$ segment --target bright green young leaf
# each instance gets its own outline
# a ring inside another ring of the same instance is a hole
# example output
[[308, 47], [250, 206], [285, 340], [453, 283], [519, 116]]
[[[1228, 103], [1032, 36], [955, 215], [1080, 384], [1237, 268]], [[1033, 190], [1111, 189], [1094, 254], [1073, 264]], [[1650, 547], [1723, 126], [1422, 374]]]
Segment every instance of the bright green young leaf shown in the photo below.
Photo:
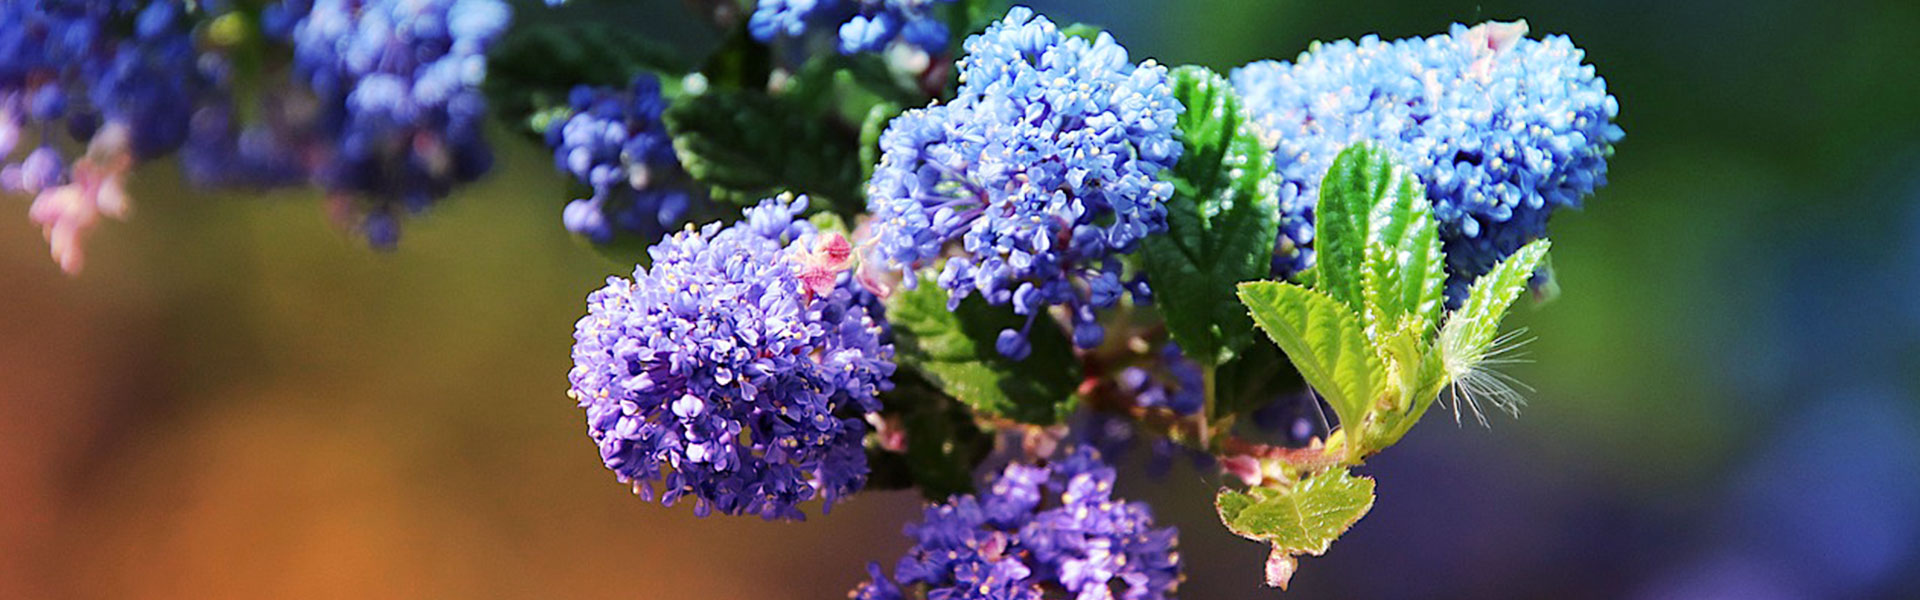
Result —
[[1364, 256], [1362, 287], [1368, 309], [1365, 315], [1373, 324], [1383, 327], [1397, 326], [1403, 317], [1411, 315], [1421, 323], [1433, 323], [1439, 316], [1445, 279], [1444, 258], [1431, 206], [1421, 185], [1404, 167], [1393, 166], [1387, 184], [1388, 193], [1378, 199], [1371, 212], [1371, 225]]
[[903, 110], [900, 105], [887, 102], [882, 102], [871, 107], [862, 121], [860, 140], [860, 161], [863, 180], [870, 180], [873, 172], [881, 158], [881, 150], [878, 141], [893, 118], [901, 114]]
[[1077, 363], [1044, 360], [1038, 357], [1071, 356], [1071, 346], [1064, 333], [1044, 320], [1034, 323], [1028, 334], [1034, 358], [1020, 362], [1003, 357], [994, 346], [1000, 330], [1019, 327], [1026, 322], [1006, 307], [989, 306], [977, 296], [970, 297], [955, 310], [948, 310], [947, 293], [930, 277], [923, 277], [916, 289], [899, 289], [887, 301], [886, 311], [895, 335], [896, 361], [904, 367], [916, 369], [939, 388], [982, 413], [1027, 423], [1044, 425], [1059, 422], [1073, 411], [1079, 376]]
[[1322, 181], [1315, 214], [1316, 288], [1358, 312], [1364, 312], [1363, 265], [1373, 212], [1392, 189], [1393, 165], [1386, 152], [1370, 144], [1360, 143], [1348, 147], [1337, 156]]
[[703, 93], [680, 95], [662, 116], [674, 139], [674, 148], [687, 172], [711, 188], [714, 198], [746, 205], [783, 191], [815, 195], [817, 206], [850, 206], [858, 202], [859, 168], [855, 137], [831, 130], [825, 122], [793, 107], [791, 101], [756, 91], [710, 89]]
[[1346, 306], [1323, 293], [1288, 283], [1264, 281], [1240, 284], [1239, 295], [1255, 321], [1286, 354], [1306, 382], [1322, 395], [1335, 410], [1343, 424], [1358, 424], [1368, 407], [1385, 389], [1385, 368], [1366, 337], [1361, 318]]
[[1255, 486], [1247, 492], [1223, 488], [1216, 497], [1216, 506], [1223, 524], [1237, 536], [1271, 543], [1276, 553], [1320, 555], [1341, 535], [1368, 512], [1374, 503], [1374, 481], [1370, 478], [1355, 476], [1344, 469], [1336, 468], [1304, 479], [1286, 490]]
[[1177, 189], [1167, 206], [1168, 232], [1145, 239], [1143, 252], [1147, 271], [1171, 336], [1187, 355], [1209, 367], [1221, 363], [1251, 340], [1251, 327], [1245, 312], [1233, 301], [1237, 284], [1267, 277], [1277, 229], [1278, 208], [1270, 154], [1252, 128], [1229, 81], [1202, 67], [1186, 66], [1172, 72], [1174, 96], [1187, 107], [1176, 124], [1185, 150], [1181, 159], [1169, 173]]
[[1459, 308], [1449, 313], [1440, 335], [1441, 351], [1447, 355], [1447, 362], [1459, 365], [1448, 368], [1458, 374], [1464, 366], [1479, 362], [1496, 339], [1500, 323], [1514, 300], [1527, 288], [1528, 281], [1550, 247], [1550, 241], [1543, 238], [1523, 246], [1488, 273], [1476, 279], [1469, 289], [1468, 296]]

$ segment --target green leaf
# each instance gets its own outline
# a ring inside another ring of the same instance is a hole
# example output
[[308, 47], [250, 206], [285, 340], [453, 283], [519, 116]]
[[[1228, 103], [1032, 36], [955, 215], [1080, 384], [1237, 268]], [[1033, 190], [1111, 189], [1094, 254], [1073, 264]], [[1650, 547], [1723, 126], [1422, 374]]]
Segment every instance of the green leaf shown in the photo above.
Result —
[[1341, 535], [1368, 512], [1374, 503], [1374, 481], [1369, 478], [1354, 476], [1344, 469], [1336, 468], [1304, 479], [1285, 490], [1263, 487], [1252, 488], [1246, 493], [1224, 488], [1216, 496], [1216, 507], [1223, 524], [1237, 536], [1270, 543], [1276, 553], [1320, 555]]
[[1172, 71], [1174, 97], [1187, 107], [1176, 124], [1185, 150], [1179, 163], [1169, 172], [1176, 191], [1167, 205], [1168, 232], [1145, 239], [1143, 251], [1146, 269], [1171, 336], [1188, 356], [1209, 367], [1225, 361], [1252, 339], [1248, 315], [1233, 302], [1237, 284], [1267, 277], [1277, 230], [1278, 207], [1269, 149], [1260, 142], [1228, 80], [1202, 67], [1187, 66]]
[[1362, 287], [1368, 309], [1364, 316], [1376, 327], [1397, 327], [1405, 316], [1415, 317], [1422, 328], [1438, 319], [1445, 280], [1444, 258], [1430, 202], [1416, 178], [1404, 167], [1393, 166], [1387, 184], [1388, 193], [1378, 198], [1371, 212], [1371, 226], [1365, 251]]
[[701, 93], [679, 95], [662, 116], [674, 140], [674, 147], [687, 173], [710, 187], [714, 198], [739, 204], [749, 204], [784, 191], [809, 194], [826, 201], [815, 206], [858, 204], [859, 169], [855, 137], [832, 129], [828, 124], [797, 108], [792, 101], [756, 91], [713, 89]]
[[1084, 23], [1076, 22], [1060, 29], [1061, 34], [1068, 37], [1080, 38], [1090, 42], [1096, 41], [1100, 34], [1105, 33], [1105, 29], [1101, 26]]
[[1364, 260], [1373, 210], [1390, 192], [1394, 168], [1386, 152], [1364, 142], [1348, 147], [1337, 156], [1322, 181], [1315, 214], [1316, 288], [1360, 313], [1365, 310], [1363, 283]]
[[1321, 394], [1336, 411], [1344, 428], [1359, 424], [1368, 407], [1385, 389], [1385, 368], [1366, 337], [1361, 319], [1356, 313], [1324, 293], [1287, 283], [1265, 281], [1240, 284], [1239, 299], [1250, 311], [1254, 320], [1286, 354], [1305, 381]]
[[[579, 84], [625, 88], [635, 76], [645, 72], [659, 73], [668, 81], [687, 71], [688, 66], [671, 48], [647, 37], [632, 35], [630, 30], [617, 24], [596, 21], [534, 22], [512, 28], [506, 37], [489, 53], [484, 90], [494, 113], [513, 123], [529, 123], [528, 118], [545, 109], [566, 106], [570, 89]], [[542, 131], [529, 128], [520, 132], [536, 136]]]
[[1027, 321], [1006, 307], [995, 307], [972, 295], [956, 309], [948, 310], [948, 294], [928, 275], [913, 289], [900, 289], [887, 299], [887, 315], [895, 335], [896, 362], [917, 370], [940, 389], [983, 414], [1008, 418], [1025, 423], [1044, 425], [1060, 422], [1072, 412], [1080, 376], [1078, 364], [1064, 358], [1072, 356], [1070, 344], [1061, 330], [1043, 317], [1028, 330], [1033, 356], [1022, 362], [1003, 357], [994, 346], [1000, 330], [1020, 327]]
[[[893, 377], [895, 387], [881, 394], [883, 422], [895, 431], [883, 432], [870, 438], [867, 450], [870, 468], [867, 488], [876, 490], [917, 488], [928, 501], [942, 501], [955, 494], [971, 493], [973, 489], [972, 471], [990, 454], [995, 437], [977, 427], [965, 407], [912, 370], [903, 370]], [[887, 441], [878, 438], [892, 435], [903, 437], [904, 448], [887, 449]]]
[[1463, 364], [1475, 363], [1482, 359], [1497, 335], [1500, 323], [1513, 302], [1527, 287], [1528, 281], [1549, 250], [1550, 242], [1543, 238], [1523, 246], [1491, 271], [1475, 280], [1461, 306], [1448, 314], [1440, 336], [1442, 352]]

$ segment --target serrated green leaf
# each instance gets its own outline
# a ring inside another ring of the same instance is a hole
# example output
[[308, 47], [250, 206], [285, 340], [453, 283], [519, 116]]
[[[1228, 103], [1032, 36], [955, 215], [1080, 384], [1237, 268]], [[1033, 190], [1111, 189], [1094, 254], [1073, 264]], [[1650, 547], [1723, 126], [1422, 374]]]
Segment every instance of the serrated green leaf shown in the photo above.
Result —
[[714, 89], [703, 93], [678, 96], [663, 115], [682, 165], [696, 180], [709, 186], [714, 198], [739, 204], [749, 204], [784, 191], [814, 195], [821, 206], [857, 204], [859, 169], [854, 137], [831, 130], [827, 124], [794, 107], [791, 101], [756, 91]]
[[1430, 324], [1439, 317], [1445, 280], [1444, 258], [1430, 203], [1417, 179], [1403, 167], [1393, 166], [1387, 186], [1389, 192], [1378, 199], [1373, 207], [1362, 276], [1362, 287], [1368, 309], [1365, 315], [1376, 327], [1395, 327], [1407, 316], [1415, 317], [1420, 324]]
[[1361, 318], [1347, 307], [1324, 293], [1284, 282], [1262, 281], [1239, 285], [1239, 297], [1257, 323], [1286, 354], [1306, 382], [1322, 395], [1335, 410], [1344, 427], [1359, 423], [1367, 408], [1385, 389], [1385, 368], [1368, 341]]
[[1172, 338], [1188, 356], [1208, 367], [1223, 362], [1252, 339], [1247, 314], [1234, 303], [1235, 285], [1267, 276], [1277, 229], [1278, 207], [1269, 149], [1263, 145], [1247, 119], [1229, 81], [1202, 67], [1186, 66], [1172, 72], [1174, 96], [1187, 108], [1176, 123], [1185, 150], [1181, 159], [1169, 173], [1176, 189], [1167, 206], [1168, 232], [1146, 238], [1143, 245], [1144, 263]]
[[1513, 302], [1527, 288], [1528, 280], [1547, 253], [1551, 242], [1543, 238], [1523, 246], [1491, 271], [1475, 280], [1461, 306], [1448, 314], [1440, 335], [1442, 351], [1465, 363], [1478, 362], [1493, 342], [1499, 331], [1499, 325]]
[[976, 296], [970, 297], [954, 310], [948, 309], [948, 294], [929, 276], [923, 277], [915, 289], [899, 289], [886, 301], [886, 311], [895, 335], [896, 363], [916, 370], [948, 394], [984, 414], [1009, 418], [1024, 423], [1047, 425], [1061, 421], [1073, 411], [1080, 374], [1074, 361], [1049, 360], [1045, 357], [1071, 357], [1071, 345], [1059, 329], [1044, 321], [1034, 323], [1028, 336], [1033, 356], [1024, 361], [1009, 360], [994, 348], [1000, 330], [1021, 327], [1026, 321], [1005, 307], [992, 307]]
[[1350, 307], [1357, 313], [1365, 312], [1363, 272], [1373, 210], [1392, 189], [1393, 165], [1385, 151], [1364, 142], [1347, 147], [1337, 156], [1322, 181], [1315, 214], [1316, 289]]
[[1247, 493], [1223, 488], [1216, 497], [1216, 507], [1223, 524], [1237, 536], [1270, 543], [1277, 553], [1318, 555], [1324, 553], [1329, 545], [1369, 511], [1374, 502], [1374, 482], [1370, 478], [1354, 476], [1344, 469], [1333, 469], [1304, 479], [1285, 490], [1263, 487], [1252, 488]]

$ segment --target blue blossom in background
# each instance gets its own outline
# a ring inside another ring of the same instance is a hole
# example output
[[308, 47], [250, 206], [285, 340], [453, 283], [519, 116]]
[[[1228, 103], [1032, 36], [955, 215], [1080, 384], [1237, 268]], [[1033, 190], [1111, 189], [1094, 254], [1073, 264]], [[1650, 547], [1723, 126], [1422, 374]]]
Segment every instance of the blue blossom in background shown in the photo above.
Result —
[[1288, 276], [1312, 266], [1313, 213], [1319, 183], [1339, 150], [1361, 140], [1379, 143], [1418, 176], [1433, 203], [1447, 258], [1449, 303], [1458, 303], [1470, 282], [1529, 241], [1545, 236], [1550, 215], [1557, 208], [1576, 207], [1606, 181], [1607, 160], [1623, 131], [1613, 123], [1619, 106], [1591, 65], [1581, 64], [1585, 54], [1564, 35], [1528, 40], [1525, 21], [1507, 24], [1454, 25], [1447, 35], [1384, 42], [1374, 37], [1317, 44], [1292, 63], [1261, 61], [1236, 70], [1231, 80], [1277, 145], [1275, 166], [1283, 179], [1281, 230], [1274, 261], [1276, 275]]
[[546, 131], [547, 145], [553, 149], [556, 167], [593, 189], [592, 197], [574, 200], [565, 207], [563, 221], [568, 230], [602, 244], [611, 241], [616, 231], [634, 232], [650, 242], [683, 221], [693, 201], [670, 137], [659, 117], [666, 106], [658, 78], [649, 74], [636, 77], [627, 91], [581, 86], [574, 89], [570, 99], [573, 116]]
[[1152, 600], [1174, 597], [1181, 579], [1175, 528], [1154, 528], [1150, 509], [1145, 504], [1112, 498], [1115, 473], [1092, 448], [1078, 447], [1056, 462], [1045, 466], [1010, 465], [979, 494], [955, 496], [946, 503], [925, 508], [923, 522], [907, 526], [905, 532], [915, 543], [887, 578], [879, 564], [869, 565], [870, 580], [857, 587], [851, 596], [860, 600], [902, 600], [906, 598], [972, 599], [1035, 599], [1060, 596], [1047, 591], [1063, 589], [1074, 598]]
[[486, 73], [486, 51], [500, 38], [511, 20], [511, 10], [502, 0], [312, 0], [310, 10], [296, 21], [291, 32], [296, 69], [326, 107], [320, 121], [332, 141], [331, 153], [315, 174], [322, 186], [334, 193], [355, 196], [370, 204], [362, 229], [373, 245], [385, 247], [397, 242], [397, 213], [421, 211], [456, 184], [474, 180], [491, 167], [492, 154], [482, 134], [487, 105], [479, 87]]
[[1025, 337], [1034, 319], [1056, 304], [1068, 308], [1075, 344], [1084, 348], [1098, 345], [1105, 336], [1094, 310], [1114, 306], [1125, 293], [1140, 291], [1140, 283], [1123, 283], [1119, 255], [1133, 252], [1142, 238], [1166, 229], [1164, 202], [1174, 189], [1158, 176], [1178, 160], [1182, 148], [1174, 136], [1174, 121], [1183, 109], [1172, 97], [1165, 69], [1151, 61], [1132, 65], [1125, 49], [1104, 33], [1093, 41], [1065, 36], [1052, 22], [1018, 6], [1001, 21], [966, 42], [958, 96], [950, 103], [910, 111], [892, 120], [879, 141], [883, 155], [868, 186], [868, 201], [881, 257], [893, 268], [916, 271], [945, 261], [938, 279], [954, 305], [976, 292], [993, 305], [1008, 305], [1028, 320], [1024, 328], [1003, 330], [997, 347], [1005, 355], [1022, 359], [1030, 350]]
[[[177, 2], [93, 2], [54, 0], [43, 2], [8, 2], [0, 5], [0, 190], [36, 195], [29, 216], [41, 226], [55, 261], [71, 274], [83, 266], [83, 242], [102, 217], [123, 217], [129, 205], [123, 177], [133, 162], [158, 157], [179, 147], [185, 140], [193, 102], [206, 91], [207, 81], [198, 67], [185, 6]], [[63, 137], [79, 143], [86, 151], [77, 156], [61, 151]], [[39, 145], [29, 150], [16, 147], [27, 135], [38, 139]]]
[[759, 0], [748, 22], [749, 30], [758, 41], [769, 42], [782, 38], [798, 38], [812, 31], [835, 27], [837, 49], [844, 54], [878, 51], [897, 40], [932, 54], [942, 53], [948, 44], [949, 30], [935, 13], [938, 4], [952, 3], [956, 0]]
[[819, 248], [844, 247], [844, 237], [818, 234], [808, 222], [794, 219], [807, 205], [804, 199], [770, 199], [747, 211], [744, 219], [728, 228], [716, 223], [672, 235], [651, 248], [652, 268], [637, 267], [632, 280], [615, 277], [588, 298], [589, 313], [576, 324], [570, 394], [586, 410], [589, 430], [607, 466], [649, 500], [659, 485], [659, 501], [671, 505], [684, 496], [694, 497], [697, 513], [756, 514], [768, 519], [801, 519], [799, 504], [817, 497], [831, 503], [863, 487], [868, 469], [862, 441], [868, 430], [862, 417], [881, 408], [875, 394], [890, 387], [893, 351], [869, 299], [843, 270], [821, 287], [808, 280], [810, 258]]

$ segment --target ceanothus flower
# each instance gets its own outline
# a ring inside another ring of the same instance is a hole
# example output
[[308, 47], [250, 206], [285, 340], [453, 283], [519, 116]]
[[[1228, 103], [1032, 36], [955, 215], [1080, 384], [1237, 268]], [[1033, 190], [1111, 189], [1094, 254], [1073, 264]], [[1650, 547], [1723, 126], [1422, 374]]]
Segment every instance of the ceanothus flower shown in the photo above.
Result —
[[749, 31], [760, 42], [770, 42], [780, 38], [797, 38], [828, 27], [836, 28], [837, 49], [844, 54], [878, 51], [897, 40], [929, 53], [940, 53], [948, 43], [949, 30], [935, 12], [937, 4], [951, 3], [956, 0], [759, 0], [748, 21]]
[[1151, 61], [1132, 64], [1125, 49], [1104, 32], [1092, 41], [1064, 35], [1052, 22], [1024, 7], [1014, 7], [1004, 19], [966, 42], [957, 97], [950, 103], [910, 111], [892, 120], [880, 140], [883, 156], [868, 186], [868, 201], [880, 256], [892, 267], [910, 271], [942, 265], [938, 280], [954, 305], [976, 292], [992, 305], [1008, 305], [1028, 320], [1023, 328], [1002, 331], [997, 348], [1008, 357], [1023, 358], [1030, 350], [1025, 336], [1034, 319], [1055, 304], [1065, 306], [1072, 321], [1074, 342], [1082, 348], [1097, 346], [1105, 336], [1094, 310], [1114, 306], [1124, 294], [1141, 292], [1141, 282], [1123, 283], [1119, 255], [1131, 253], [1145, 236], [1166, 230], [1165, 203], [1174, 188], [1160, 177], [1182, 154], [1173, 123], [1184, 107], [1172, 97], [1165, 68]]
[[483, 134], [486, 103], [479, 86], [486, 75], [486, 52], [505, 33], [512, 11], [503, 0], [312, 0], [308, 11], [293, 23], [294, 67], [326, 108], [321, 121], [332, 147], [316, 174], [323, 187], [341, 197], [354, 196], [368, 204], [362, 230], [374, 246], [388, 247], [397, 241], [397, 213], [422, 211], [457, 183], [472, 182], [491, 167], [492, 156]]
[[921, 523], [906, 526], [905, 533], [916, 542], [887, 578], [879, 564], [869, 564], [869, 578], [850, 595], [859, 600], [902, 600], [906, 598], [1022, 600], [1049, 598], [1160, 600], [1173, 597], [1181, 580], [1176, 528], [1154, 528], [1150, 509], [1145, 504], [1112, 498], [1115, 473], [1092, 448], [1078, 447], [1056, 462], [1045, 466], [1010, 465], [979, 495], [955, 495], [947, 503], [926, 507]]
[[[0, 190], [36, 195], [29, 216], [41, 226], [55, 261], [68, 273], [78, 273], [84, 261], [83, 242], [102, 216], [121, 218], [128, 208], [123, 176], [133, 163], [165, 155], [182, 145], [193, 103], [207, 91], [208, 81], [197, 65], [191, 26], [182, 3], [165, 1], [88, 2], [75, 0], [0, 3]], [[15, 161], [13, 152], [27, 134], [40, 143]], [[83, 155], [71, 156], [62, 151], [61, 137], [69, 138], [86, 149]]]
[[1315, 45], [1292, 63], [1260, 61], [1234, 71], [1231, 80], [1277, 145], [1275, 166], [1282, 178], [1282, 222], [1274, 262], [1275, 274], [1287, 276], [1312, 266], [1313, 214], [1319, 183], [1337, 154], [1353, 142], [1370, 141], [1381, 145], [1420, 179], [1432, 201], [1446, 256], [1450, 304], [1461, 300], [1469, 283], [1525, 244], [1546, 235], [1548, 218], [1556, 208], [1576, 207], [1606, 181], [1607, 160], [1623, 131], [1613, 123], [1619, 107], [1580, 50], [1565, 35], [1528, 40], [1526, 22], [1454, 25], [1448, 34], [1383, 42], [1374, 36]]
[[693, 198], [684, 182], [685, 176], [660, 115], [668, 103], [661, 95], [660, 81], [650, 73], [636, 77], [625, 92], [607, 88], [576, 86], [570, 97], [573, 116], [548, 128], [545, 141], [553, 150], [556, 167], [594, 190], [590, 197], [571, 201], [562, 213], [566, 229], [601, 244], [611, 241], [616, 230], [634, 233], [651, 242], [684, 220]]
[[663, 505], [691, 495], [697, 513], [756, 514], [767, 519], [804, 519], [798, 505], [816, 497], [831, 503], [862, 488], [868, 469], [862, 441], [867, 432], [864, 416], [881, 408], [875, 394], [890, 387], [893, 350], [877, 314], [844, 267], [852, 249], [839, 234], [820, 234], [806, 220], [796, 220], [807, 200], [783, 198], [764, 201], [731, 227], [716, 223], [670, 235], [649, 250], [652, 267], [637, 267], [632, 280], [616, 277], [588, 297], [588, 314], [576, 323], [570, 395], [586, 410], [589, 431], [608, 467], [650, 502], [658, 485]]

